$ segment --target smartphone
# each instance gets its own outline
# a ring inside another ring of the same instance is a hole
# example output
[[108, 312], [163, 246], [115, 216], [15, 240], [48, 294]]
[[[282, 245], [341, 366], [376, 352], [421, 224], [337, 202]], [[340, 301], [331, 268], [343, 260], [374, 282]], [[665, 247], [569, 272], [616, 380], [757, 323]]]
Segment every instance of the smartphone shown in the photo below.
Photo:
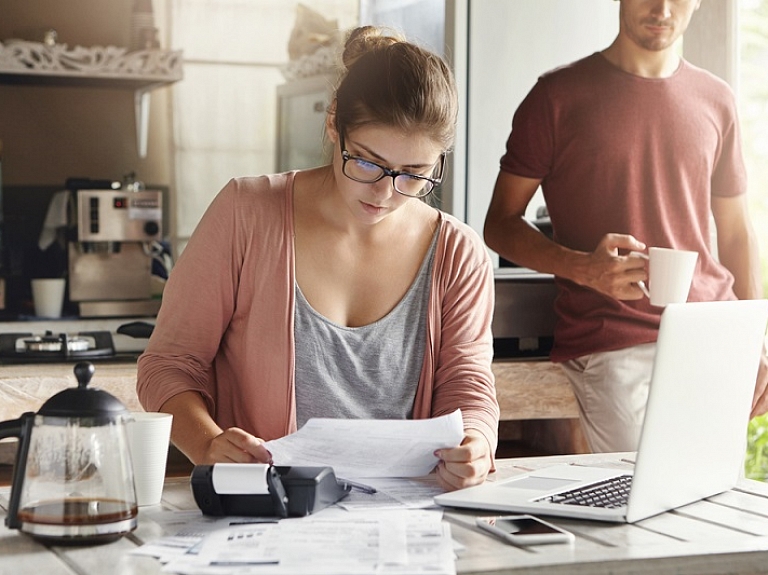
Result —
[[556, 543], [571, 543], [575, 540], [573, 534], [556, 526], [531, 515], [511, 515], [507, 516], [497, 516], [479, 517], [475, 520], [478, 526], [498, 536], [511, 544], [521, 546]]

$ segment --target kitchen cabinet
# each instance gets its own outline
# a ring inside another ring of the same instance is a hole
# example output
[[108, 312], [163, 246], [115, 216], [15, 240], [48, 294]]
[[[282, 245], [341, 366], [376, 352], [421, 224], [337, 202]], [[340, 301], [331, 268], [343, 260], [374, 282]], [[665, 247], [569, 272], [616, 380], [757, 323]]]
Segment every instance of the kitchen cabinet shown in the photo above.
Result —
[[124, 48], [112, 46], [75, 47], [70, 49], [66, 44], [52, 44], [15, 40], [0, 44], [0, 83], [48, 86], [71, 86], [120, 89], [133, 91], [136, 123], [136, 134], [139, 157], [146, 158], [150, 95], [151, 91], [182, 79], [182, 52], [152, 49], [129, 52]]

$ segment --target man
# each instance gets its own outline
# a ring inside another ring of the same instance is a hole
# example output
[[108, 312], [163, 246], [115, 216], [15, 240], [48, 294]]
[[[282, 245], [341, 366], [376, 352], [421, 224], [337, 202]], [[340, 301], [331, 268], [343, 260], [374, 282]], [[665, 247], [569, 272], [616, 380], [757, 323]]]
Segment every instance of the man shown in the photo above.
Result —
[[[578, 400], [587, 440], [594, 451], [636, 450], [645, 408], [661, 309], [652, 307], [637, 284], [647, 279], [645, 259], [630, 252], [657, 246], [698, 251], [699, 258], [688, 301], [762, 298], [757, 242], [747, 213], [746, 181], [733, 93], [724, 82], [680, 59], [674, 47], [702, 0], [620, 0], [618, 36], [606, 50], [543, 75], [517, 110], [485, 223], [485, 239], [490, 248], [519, 265], [554, 274], [560, 291], [555, 306], [558, 317], [552, 360], [562, 364]], [[552, 221], [554, 236], [552, 241], [524, 221], [525, 209], [540, 184]], [[753, 415], [768, 411], [768, 361], [763, 356], [753, 404]], [[710, 237], [716, 232], [716, 255]]]

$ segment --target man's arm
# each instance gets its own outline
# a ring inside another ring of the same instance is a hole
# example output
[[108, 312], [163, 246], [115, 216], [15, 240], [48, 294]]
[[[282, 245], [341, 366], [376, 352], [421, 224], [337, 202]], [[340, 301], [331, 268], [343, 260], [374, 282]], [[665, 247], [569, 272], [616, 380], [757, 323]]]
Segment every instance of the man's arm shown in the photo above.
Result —
[[[732, 197], [712, 197], [712, 210], [717, 230], [718, 259], [735, 276], [734, 291], [738, 299], [758, 299], [763, 297], [759, 253], [756, 236], [748, 214], [746, 195]], [[768, 412], [768, 359], [764, 350], [761, 360], [753, 400], [752, 417]]]
[[727, 268], [735, 277], [734, 292], [739, 299], [759, 299], [763, 297], [763, 291], [757, 239], [748, 214], [746, 195], [742, 194], [734, 197], [712, 197], [712, 210], [717, 230], [717, 237], [718, 257], [723, 266]]
[[639, 299], [644, 295], [636, 283], [646, 279], [645, 260], [639, 257], [619, 255], [619, 250], [640, 251], [645, 249], [645, 245], [629, 234], [607, 234], [592, 253], [569, 249], [552, 241], [524, 219], [525, 210], [542, 180], [523, 177], [500, 171], [486, 218], [484, 230], [484, 238], [489, 247], [504, 257], [522, 266], [546, 273], [551, 273], [615, 298], [624, 300]]
[[548, 273], [554, 273], [552, 261], [558, 257], [562, 248], [550, 240], [523, 218], [527, 207], [540, 184], [541, 180], [521, 177], [500, 170], [484, 225], [484, 238], [488, 246], [504, 257], [522, 266]]

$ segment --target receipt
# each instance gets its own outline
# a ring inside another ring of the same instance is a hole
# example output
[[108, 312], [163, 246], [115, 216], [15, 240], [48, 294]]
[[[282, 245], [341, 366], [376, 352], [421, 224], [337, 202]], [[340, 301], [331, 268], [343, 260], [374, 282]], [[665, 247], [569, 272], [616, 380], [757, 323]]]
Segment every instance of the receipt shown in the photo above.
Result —
[[243, 495], [262, 494], [270, 494], [267, 480], [268, 464], [222, 463], [213, 464], [211, 479], [214, 490], [218, 495], [231, 494]]

